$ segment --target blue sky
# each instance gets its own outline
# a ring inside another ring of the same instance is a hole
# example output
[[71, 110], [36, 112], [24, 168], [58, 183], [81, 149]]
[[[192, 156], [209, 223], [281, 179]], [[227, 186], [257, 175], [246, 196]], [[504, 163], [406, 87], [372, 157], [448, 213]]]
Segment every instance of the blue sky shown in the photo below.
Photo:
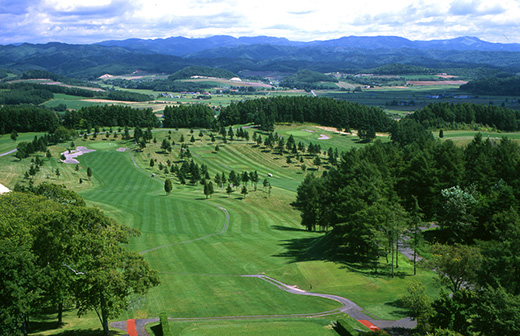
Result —
[[195, 1], [159, 0], [0, 0], [0, 44], [6, 44], [23, 42], [42, 43], [53, 41], [72, 43], [89, 43], [113, 39], [142, 38], [150, 39], [174, 36], [203, 37], [216, 35], [247, 36], [257, 36], [262, 35], [282, 37], [297, 41], [325, 40], [354, 35], [360, 36], [393, 35], [415, 40], [447, 39], [462, 36], [474, 36], [487, 41], [505, 43], [520, 43], [520, 0], [390, 0], [328, 0], [324, 1], [294, 0], [199, 0]]

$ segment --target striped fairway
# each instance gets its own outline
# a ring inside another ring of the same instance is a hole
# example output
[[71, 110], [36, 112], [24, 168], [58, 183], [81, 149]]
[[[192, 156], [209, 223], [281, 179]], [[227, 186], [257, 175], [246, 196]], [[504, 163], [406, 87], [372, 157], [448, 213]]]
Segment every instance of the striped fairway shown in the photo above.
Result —
[[[282, 242], [299, 236], [311, 236], [315, 233], [275, 230], [272, 226], [298, 226], [297, 217], [286, 212], [271, 211], [269, 207], [259, 208], [259, 204], [271, 202], [262, 190], [250, 194], [246, 200], [225, 196], [221, 193], [206, 201], [199, 187], [175, 188], [170, 196], [165, 195], [162, 182], [140, 169], [136, 169], [128, 153], [105, 150], [84, 155], [80, 159], [83, 164], [92, 168], [96, 179], [100, 182], [98, 187], [81, 194], [85, 199], [102, 208], [115, 218], [140, 230], [143, 235], [132, 240], [128, 248], [141, 252], [154, 268], [161, 273], [162, 284], [152, 290], [146, 298], [135, 298], [140, 303], [122, 317], [132, 318], [137, 310], [153, 318], [164, 311], [175, 317], [191, 317], [274, 314], [314, 313], [338, 308], [338, 304], [326, 299], [294, 296], [258, 279], [239, 277], [245, 274], [265, 274], [275, 275], [298, 272], [297, 264], [289, 263], [287, 258], [279, 257], [283, 249]], [[230, 163], [233, 155], [229, 155]]]

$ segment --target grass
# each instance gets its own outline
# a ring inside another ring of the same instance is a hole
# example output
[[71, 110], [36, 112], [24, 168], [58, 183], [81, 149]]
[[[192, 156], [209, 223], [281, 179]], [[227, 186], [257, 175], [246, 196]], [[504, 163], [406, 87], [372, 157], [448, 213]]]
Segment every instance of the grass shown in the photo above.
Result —
[[248, 336], [259, 335], [280, 335], [289, 336], [312, 335], [338, 335], [333, 329], [330, 320], [320, 319], [309, 319], [305, 320], [299, 319], [297, 320], [287, 320], [257, 321], [253, 320], [245, 321], [227, 321], [195, 322], [184, 322], [170, 321], [170, 325], [175, 334], [183, 336], [198, 335], [211, 335], [215, 336], [240, 335]]
[[[192, 335], [284, 335], [293, 336], [316, 335], [338, 335], [333, 329], [332, 321], [327, 319], [291, 319], [263, 320], [259, 320], [253, 320], [239, 321], [235, 320], [229, 321], [199, 321], [195, 322], [183, 321], [170, 321], [170, 329], [177, 335], [183, 336]], [[150, 335], [160, 336], [159, 323], [152, 323], [147, 325], [147, 330]]]
[[[387, 110], [395, 110], [403, 112], [411, 112], [422, 108], [431, 103], [447, 102], [452, 103], [471, 103], [487, 105], [488, 104], [500, 105], [504, 104], [505, 107], [513, 109], [520, 109], [520, 104], [513, 97], [495, 96], [476, 96], [467, 92], [460, 90], [458, 85], [437, 85], [433, 86], [399, 87], [389, 87], [373, 88], [359, 92], [346, 92], [325, 90], [315, 91], [319, 97], [329, 97], [347, 100], [370, 106], [377, 106]], [[416, 104], [413, 106], [388, 106], [393, 101], [409, 101], [414, 100]], [[453, 97], [455, 96], [467, 96], [463, 99]], [[432, 98], [438, 95], [442, 96], [439, 98]]]
[[[472, 131], [456, 130], [454, 131], [444, 131], [444, 136], [442, 140], [446, 140], [451, 139], [456, 145], [463, 146], [468, 144], [474, 139], [475, 135], [479, 133], [482, 134], [483, 140], [488, 138], [493, 141], [500, 141], [500, 139], [504, 137], [517, 142], [520, 142], [520, 132], [503, 132], [481, 131]], [[439, 132], [437, 130], [433, 135], [437, 137]]]
[[[45, 162], [44, 168], [51, 171], [59, 166], [61, 177], [50, 177], [51, 181], [65, 184], [82, 195], [89, 204], [100, 207], [110, 216], [141, 231], [143, 235], [130, 241], [128, 248], [141, 253], [160, 274], [162, 284], [147, 295], [133, 297], [129, 308], [118, 319], [157, 317], [163, 311], [176, 318], [316, 313], [339, 308], [338, 302], [319, 298], [289, 294], [260, 279], [243, 277], [239, 275], [265, 274], [290, 285], [316, 292], [340, 295], [351, 299], [373, 315], [385, 319], [401, 319], [405, 314], [397, 301], [405, 292], [406, 283], [419, 278], [431, 288], [432, 274], [424, 271], [414, 278], [411, 265], [403, 259], [396, 278], [391, 280], [387, 266], [378, 275], [360, 265], [329, 258], [319, 250], [324, 233], [304, 231], [299, 223], [299, 214], [288, 205], [294, 200], [296, 190], [304, 176], [298, 164], [287, 164], [283, 156], [244, 140], [233, 140], [224, 145], [218, 135], [213, 143], [205, 131], [203, 138], [198, 138], [198, 130], [193, 133], [197, 140], [190, 147], [195, 162], [207, 165], [211, 176], [223, 172], [259, 171], [260, 181], [256, 190], [249, 184], [250, 192], [244, 200], [237, 190], [230, 197], [218, 186], [212, 198], [206, 200], [201, 186], [181, 185], [171, 173], [166, 175], [157, 168], [159, 162], [179, 162], [179, 146], [167, 155], [159, 147], [163, 139], [169, 135], [168, 130], [153, 130], [158, 143], [150, 142], [142, 152], [117, 152], [118, 147], [132, 148], [133, 144], [119, 138], [75, 139], [75, 145], [91, 147], [97, 151], [79, 157], [81, 170], [76, 172], [73, 165], [61, 164], [55, 158]], [[283, 330], [282, 334], [323, 335], [330, 333], [327, 319], [295, 320], [284, 321], [180, 322], [183, 334], [253, 334], [260, 330]], [[277, 126], [278, 133], [285, 137], [292, 133], [296, 141], [319, 142], [323, 148], [334, 147], [341, 151], [359, 145], [355, 138], [317, 129], [315, 133], [307, 132], [313, 125]], [[12, 169], [6, 184], [12, 187], [31, 161], [19, 161], [9, 156], [0, 158], [0, 174]], [[72, 332], [100, 328], [95, 315], [89, 315], [76, 325], [72, 314], [66, 316], [66, 329]], [[166, 176], [174, 180], [174, 189], [169, 196], [165, 195], [162, 182]], [[78, 182], [79, 176], [86, 173], [86, 167], [91, 167], [94, 174], [92, 181]], [[188, 140], [191, 136], [188, 130], [172, 131], [171, 137], [176, 141], [183, 135]], [[263, 178], [268, 178], [273, 187], [270, 195], [262, 186]], [[67, 148], [50, 147], [54, 157]], [[329, 140], [316, 140], [320, 133], [331, 135]], [[229, 226], [225, 231], [226, 214], [220, 207], [229, 212]], [[312, 158], [305, 156], [304, 163], [312, 168]], [[158, 159], [154, 168], [149, 167], [149, 159]], [[215, 143], [221, 144], [220, 152], [214, 152]], [[46, 177], [36, 175], [35, 184]], [[321, 167], [315, 172], [319, 174], [325, 169]]]
[[12, 140], [10, 136], [10, 134], [6, 134], [0, 135], [0, 154], [7, 152], [16, 148], [19, 142], [25, 141], [28, 142], [32, 142], [35, 136], [41, 137], [44, 133], [34, 132], [29, 132], [25, 133], [19, 133], [17, 138], [16, 141]]

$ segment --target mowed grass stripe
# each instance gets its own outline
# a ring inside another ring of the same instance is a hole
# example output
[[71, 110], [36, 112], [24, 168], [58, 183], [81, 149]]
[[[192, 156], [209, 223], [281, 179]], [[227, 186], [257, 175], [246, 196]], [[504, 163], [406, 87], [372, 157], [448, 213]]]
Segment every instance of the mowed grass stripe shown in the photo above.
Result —
[[[130, 211], [139, 213], [142, 218], [142, 223], [136, 223], [138, 228], [148, 232], [177, 232], [198, 234], [215, 232], [217, 224], [214, 219], [223, 223], [224, 214], [218, 214], [222, 211], [214, 208], [210, 205], [205, 205], [197, 201], [181, 199], [176, 199], [171, 196], [165, 196], [158, 183], [148, 176], [133, 167], [131, 162], [124, 153], [110, 152], [105, 151], [85, 156], [86, 164], [92, 166], [95, 176], [102, 182], [102, 187], [83, 194], [86, 199], [111, 204]], [[178, 216], [182, 212], [188, 212], [190, 216]], [[124, 160], [113, 156], [123, 156]], [[126, 185], [134, 185], [128, 189]], [[201, 208], [207, 208], [200, 212]]]
[[[230, 276], [220, 276], [169, 274], [161, 274], [162, 283], [159, 287], [152, 290], [142, 309], [150, 311], [152, 316], [157, 316], [161, 311], [161, 307], [169, 307], [167, 311], [170, 317], [195, 317], [263, 315], [313, 313], [339, 308], [339, 304], [334, 301], [291, 294], [281, 290], [275, 286], [259, 279]], [[164, 293], [170, 293], [174, 299], [170, 302]]]

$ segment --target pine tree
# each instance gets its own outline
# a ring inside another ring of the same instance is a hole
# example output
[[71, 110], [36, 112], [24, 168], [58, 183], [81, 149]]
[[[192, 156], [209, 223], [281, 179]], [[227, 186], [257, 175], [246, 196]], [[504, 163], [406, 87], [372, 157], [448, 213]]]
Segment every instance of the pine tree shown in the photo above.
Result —
[[164, 188], [166, 193], [169, 194], [170, 194], [173, 188], [171, 179], [167, 178], [165, 181]]

